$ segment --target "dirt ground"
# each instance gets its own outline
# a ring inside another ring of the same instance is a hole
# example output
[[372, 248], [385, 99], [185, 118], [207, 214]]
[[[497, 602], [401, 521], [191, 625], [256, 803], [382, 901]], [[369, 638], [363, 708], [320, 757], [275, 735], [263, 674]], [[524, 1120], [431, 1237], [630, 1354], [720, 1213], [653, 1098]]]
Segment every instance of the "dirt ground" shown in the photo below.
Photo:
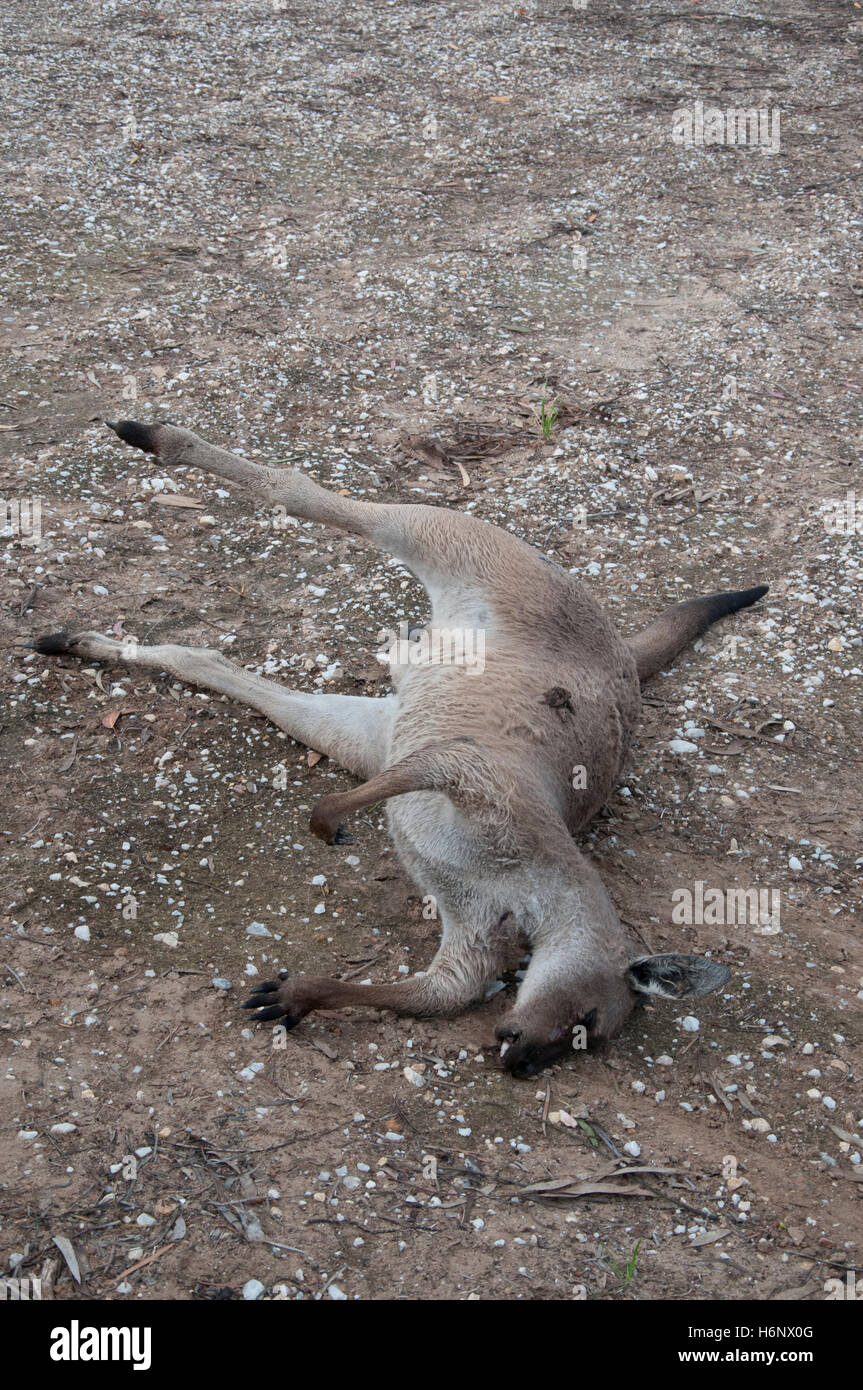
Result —
[[[505, 4], [82, 0], [55, 13], [29, 2], [4, 7], [0, 493], [21, 506], [19, 533], [3, 539], [4, 831], [0, 1266], [8, 1274], [42, 1276], [45, 1298], [823, 1299], [825, 1280], [858, 1267], [863, 1224], [860, 1010], [862, 489], [858, 486], [860, 297], [859, 4], [680, 0], [629, 5]], [[428, 499], [507, 526], [590, 583], [626, 632], [681, 597], [769, 581], [769, 597], [710, 633], [649, 687], [631, 769], [586, 843], [626, 921], [651, 949], [707, 951], [733, 968], [722, 994], [643, 1011], [614, 1042], [521, 1083], [500, 1072], [492, 1034], [515, 980], [459, 1020], [420, 1022], [362, 1012], [312, 1016], [278, 1048], [236, 1009], [251, 983], [282, 968], [387, 981], [428, 964], [438, 933], [388, 847], [379, 808], [356, 818], [354, 846], [325, 848], [307, 830], [311, 803], [352, 780], [241, 707], [163, 678], [37, 656], [26, 643], [61, 627], [212, 646], [299, 689], [385, 694], [377, 632], [424, 615], [422, 593], [398, 565], [348, 539], [281, 519], [197, 473], [162, 478], [99, 423], [103, 417], [167, 418], [263, 461], [291, 460], [331, 486], [381, 500]], [[781, 113], [780, 149], [672, 142], [673, 112], [696, 103]], [[698, 885], [779, 893], [770, 920], [677, 922], [675, 905]], [[543, 397], [560, 412], [545, 440], [536, 417]], [[41, 538], [24, 525], [31, 500], [41, 498]]]

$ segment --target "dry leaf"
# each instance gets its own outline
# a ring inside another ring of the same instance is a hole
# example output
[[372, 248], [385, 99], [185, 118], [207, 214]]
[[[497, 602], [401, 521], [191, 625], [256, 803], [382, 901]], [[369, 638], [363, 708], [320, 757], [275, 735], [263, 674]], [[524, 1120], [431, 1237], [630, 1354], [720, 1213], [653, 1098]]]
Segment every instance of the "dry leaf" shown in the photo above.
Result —
[[863, 1137], [833, 1125], [828, 1126], [834, 1134], [842, 1141], [850, 1144], [857, 1148], [863, 1145]]
[[76, 760], [77, 754], [77, 740], [74, 740], [69, 753], [57, 767], [57, 772], [64, 772], [70, 769]]
[[167, 494], [160, 493], [149, 498], [154, 504], [182, 508], [203, 508], [203, 502], [197, 498], [192, 496], [181, 494]]
[[721, 1229], [707, 1232], [694, 1238], [690, 1243], [692, 1248], [696, 1248], [716, 1242], [726, 1237], [730, 1233], [726, 1227]]
[[107, 712], [100, 721], [103, 726], [108, 729], [113, 729], [121, 716], [125, 715], [129, 715], [137, 713], [136, 709], [123, 707]]
[[64, 1236], [53, 1236], [52, 1240], [60, 1251], [73, 1278], [77, 1283], [81, 1283], [80, 1268], [76, 1254], [70, 1240]]
[[553, 1197], [574, 1198], [595, 1195], [654, 1197], [655, 1193], [632, 1185], [603, 1182], [584, 1182], [573, 1187], [540, 1183], [521, 1189], [522, 1194]]

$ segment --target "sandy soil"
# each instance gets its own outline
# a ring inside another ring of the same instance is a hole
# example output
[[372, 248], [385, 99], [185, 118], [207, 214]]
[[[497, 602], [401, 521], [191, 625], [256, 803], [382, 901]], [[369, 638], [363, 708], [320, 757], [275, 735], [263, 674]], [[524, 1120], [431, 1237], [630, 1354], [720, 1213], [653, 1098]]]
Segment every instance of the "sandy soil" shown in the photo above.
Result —
[[[863, 1106], [860, 1099], [861, 607], [859, 144], [860, 6], [844, 3], [587, 5], [167, 1], [155, 7], [82, 0], [56, 15], [29, 3], [4, 9], [0, 489], [7, 500], [41, 499], [41, 539], [22, 531], [3, 540], [5, 856], [2, 908], [1, 1267], [43, 1278], [45, 1296], [119, 1299], [263, 1297], [673, 1300], [824, 1298], [824, 1280], [859, 1264]], [[592, 584], [626, 632], [680, 597], [767, 580], [769, 598], [711, 633], [650, 687], [632, 769], [587, 842], [623, 915], [652, 949], [708, 950], [733, 968], [727, 989], [692, 1008], [647, 1010], [610, 1046], [523, 1083], [499, 1072], [492, 1034], [514, 981], [460, 1020], [417, 1022], [357, 1013], [310, 1018], [277, 1050], [235, 1008], [250, 983], [278, 968], [388, 980], [431, 959], [437, 934], [389, 850], [377, 811], [358, 818], [352, 851], [320, 846], [307, 831], [312, 801], [351, 780], [244, 709], [164, 679], [37, 657], [25, 643], [65, 625], [215, 647], [298, 688], [384, 694], [377, 630], [424, 615], [422, 593], [388, 558], [308, 526], [279, 530], [276, 517], [193, 473], [161, 480], [98, 423], [118, 415], [171, 419], [254, 457], [292, 460], [332, 486], [384, 500], [427, 498], [504, 524]], [[780, 150], [672, 143], [673, 112], [698, 102], [781, 112]], [[675, 894], [698, 884], [779, 892], [782, 911], [759, 923], [675, 923]], [[544, 391], [566, 405], [546, 442], [534, 418]], [[827, 524], [850, 492], [857, 513]]]

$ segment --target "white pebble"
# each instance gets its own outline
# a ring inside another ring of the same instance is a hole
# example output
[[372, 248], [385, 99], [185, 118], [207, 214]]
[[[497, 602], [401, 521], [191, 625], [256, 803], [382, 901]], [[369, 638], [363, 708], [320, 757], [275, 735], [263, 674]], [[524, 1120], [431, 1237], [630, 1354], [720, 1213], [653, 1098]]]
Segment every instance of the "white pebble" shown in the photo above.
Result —
[[698, 751], [697, 745], [692, 742], [678, 738], [674, 738], [669, 744], [671, 751], [681, 754], [693, 753]]

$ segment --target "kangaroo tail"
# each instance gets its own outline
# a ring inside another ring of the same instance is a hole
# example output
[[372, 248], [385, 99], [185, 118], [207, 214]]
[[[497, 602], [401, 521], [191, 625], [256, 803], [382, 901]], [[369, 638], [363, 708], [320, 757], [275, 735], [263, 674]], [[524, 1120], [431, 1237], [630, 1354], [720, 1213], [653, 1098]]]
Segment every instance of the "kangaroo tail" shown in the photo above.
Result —
[[627, 645], [635, 658], [639, 679], [644, 680], [668, 665], [684, 647], [706, 631], [711, 624], [731, 613], [755, 603], [768, 592], [768, 586], [762, 585], [747, 590], [725, 592], [688, 600], [670, 608], [640, 632], [627, 639]]

